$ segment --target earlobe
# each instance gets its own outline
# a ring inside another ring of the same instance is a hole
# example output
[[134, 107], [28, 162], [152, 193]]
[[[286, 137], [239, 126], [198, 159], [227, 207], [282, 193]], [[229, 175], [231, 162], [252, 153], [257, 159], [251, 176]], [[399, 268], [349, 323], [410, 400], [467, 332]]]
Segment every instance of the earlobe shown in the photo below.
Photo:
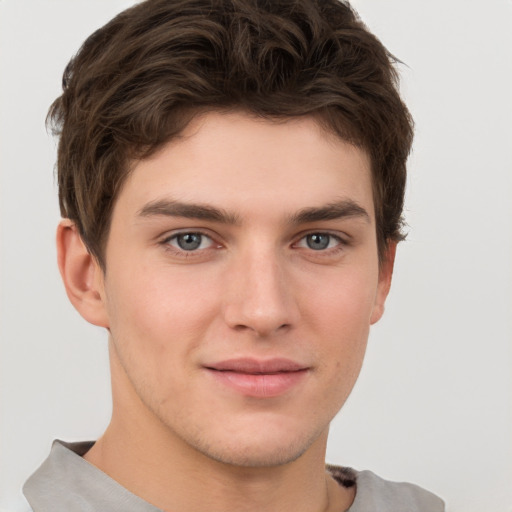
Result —
[[378, 321], [383, 315], [385, 307], [385, 302], [389, 292], [391, 284], [395, 258], [396, 252], [397, 242], [393, 241], [389, 241], [383, 260], [380, 265], [379, 272], [379, 279], [374, 306], [370, 320], [372, 325]]
[[86, 320], [92, 324], [108, 328], [108, 318], [105, 306], [103, 272], [95, 258], [90, 254], [82, 240], [75, 223], [68, 219], [63, 219], [59, 224], [57, 231], [57, 246], [58, 264], [60, 272], [68, 297], [75, 308]]

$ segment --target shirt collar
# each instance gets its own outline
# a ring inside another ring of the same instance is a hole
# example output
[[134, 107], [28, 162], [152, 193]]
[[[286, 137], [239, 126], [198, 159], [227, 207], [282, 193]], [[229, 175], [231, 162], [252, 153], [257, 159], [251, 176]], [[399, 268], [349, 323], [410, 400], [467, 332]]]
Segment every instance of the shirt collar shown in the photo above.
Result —
[[96, 511], [129, 512], [163, 512], [126, 489], [106, 474], [81, 457], [93, 446], [94, 442], [67, 443], [57, 440], [53, 444], [49, 456], [24, 485], [23, 491], [33, 510], [40, 512], [91, 512]]

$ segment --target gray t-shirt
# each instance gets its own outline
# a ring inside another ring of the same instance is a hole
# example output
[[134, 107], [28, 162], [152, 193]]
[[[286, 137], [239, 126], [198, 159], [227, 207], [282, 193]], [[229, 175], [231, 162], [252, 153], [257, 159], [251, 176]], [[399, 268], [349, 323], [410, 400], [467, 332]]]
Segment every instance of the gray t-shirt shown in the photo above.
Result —
[[[55, 440], [49, 456], [35, 473], [25, 483], [23, 491], [34, 512], [162, 512], [162, 511], [133, 494], [100, 470], [86, 461], [82, 457], [92, 446], [93, 442], [69, 443]], [[358, 472], [349, 468], [344, 468], [328, 465], [327, 469], [340, 484], [346, 486], [356, 485], [356, 496], [354, 502], [347, 512], [444, 512], [444, 502], [433, 494], [413, 484], [392, 482], [382, 479], [369, 471]]]

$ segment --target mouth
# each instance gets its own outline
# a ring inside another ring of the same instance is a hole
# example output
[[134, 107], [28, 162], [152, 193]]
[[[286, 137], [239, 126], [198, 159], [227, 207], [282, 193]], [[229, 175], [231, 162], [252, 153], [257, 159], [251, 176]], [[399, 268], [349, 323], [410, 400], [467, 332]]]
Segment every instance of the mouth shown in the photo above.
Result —
[[260, 360], [249, 358], [242, 358], [218, 362], [204, 367], [218, 383], [245, 396], [259, 398], [271, 398], [286, 394], [301, 383], [309, 372], [310, 368], [291, 360], [279, 358], [267, 360]]

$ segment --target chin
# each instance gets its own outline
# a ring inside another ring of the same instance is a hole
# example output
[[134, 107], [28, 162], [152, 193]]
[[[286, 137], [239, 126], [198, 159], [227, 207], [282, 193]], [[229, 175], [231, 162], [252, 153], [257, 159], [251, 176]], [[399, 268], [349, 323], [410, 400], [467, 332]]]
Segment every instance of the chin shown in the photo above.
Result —
[[310, 446], [282, 446], [284, 445], [275, 446], [271, 442], [271, 446], [258, 444], [230, 446], [195, 446], [202, 454], [215, 461], [228, 465], [249, 468], [274, 467], [284, 465], [293, 462], [302, 456]]
[[266, 427], [241, 429], [237, 432], [230, 431], [225, 427], [216, 435], [211, 429], [208, 436], [199, 436], [195, 438], [191, 436], [182, 436], [182, 440], [198, 452], [212, 460], [229, 465], [248, 468], [273, 467], [284, 465], [299, 459], [313, 444], [322, 442], [326, 443], [327, 435], [327, 429], [319, 429], [313, 432], [304, 432], [297, 428], [280, 428], [270, 423]]

